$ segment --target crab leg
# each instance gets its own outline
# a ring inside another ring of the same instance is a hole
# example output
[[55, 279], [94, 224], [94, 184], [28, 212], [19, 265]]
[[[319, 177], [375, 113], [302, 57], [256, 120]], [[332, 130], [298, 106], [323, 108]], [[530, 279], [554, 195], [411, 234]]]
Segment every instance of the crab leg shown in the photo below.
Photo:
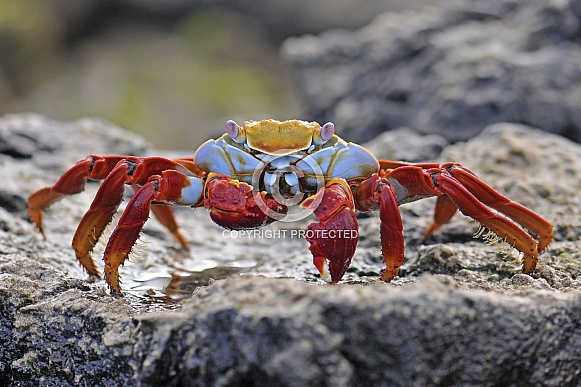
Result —
[[434, 174], [433, 178], [442, 192], [449, 196], [463, 214], [476, 220], [500, 237], [520, 251], [524, 254], [523, 272], [527, 273], [531, 273], [535, 270], [538, 260], [538, 255], [537, 242], [527, 233], [521, 228], [507, 218], [492, 211], [467, 189], [464, 185], [445, 170], [440, 173]]
[[[117, 164], [102, 183], [89, 209], [79, 224], [72, 243], [73, 248], [79, 261], [85, 268], [89, 274], [99, 276], [98, 272], [91, 256], [92, 251], [107, 225], [111, 222], [122, 200], [125, 185], [140, 185], [147, 181], [148, 177], [167, 169], [183, 169], [182, 165], [172, 160], [157, 157], [145, 158], [127, 157]], [[187, 249], [187, 241], [180, 232], [170, 207], [156, 205], [152, 209], [155, 215], [159, 217], [160, 222], [169, 230], [183, 247]]]
[[379, 209], [380, 221], [380, 237], [382, 248], [382, 254], [386, 268], [381, 271], [381, 279], [387, 282], [391, 281], [398, 273], [400, 267], [403, 263], [404, 259], [404, 250], [405, 246], [404, 241], [402, 219], [398, 208], [397, 193], [395, 187], [386, 179], [374, 174], [368, 179], [362, 182], [359, 186], [356, 192], [355, 202], [358, 209], [362, 211], [370, 211]]
[[[394, 185], [398, 194], [398, 200], [400, 204], [414, 200], [421, 197], [446, 195], [464, 215], [471, 217], [496, 234], [501, 239], [512, 245], [524, 254], [523, 272], [530, 273], [535, 270], [538, 259], [537, 242], [525, 231], [510, 219], [494, 212], [482, 202], [466, 187], [447, 170], [453, 165], [448, 163], [444, 167], [424, 169], [412, 166], [399, 168], [386, 176]], [[444, 221], [452, 212], [446, 199], [441, 199], [440, 206], [443, 202], [444, 211], [441, 206], [439, 211]], [[478, 191], [479, 196], [485, 197], [485, 193], [494, 198], [493, 189], [487, 186], [485, 190], [481, 187]]]
[[425, 231], [422, 240], [426, 240], [441, 228], [441, 226], [449, 222], [456, 212], [457, 212], [458, 208], [454, 202], [446, 195], [437, 196], [434, 214], [434, 218], [432, 223]]
[[[43, 235], [42, 218], [43, 210], [59, 199], [66, 195], [72, 195], [84, 191], [87, 179], [103, 180], [89, 210], [85, 214], [80, 223], [73, 238], [72, 245], [78, 260], [90, 275], [99, 277], [99, 272], [91, 256], [91, 252], [108, 224], [110, 223], [122, 200], [125, 185], [137, 186], [146, 182], [149, 176], [158, 174], [167, 169], [181, 170], [187, 173], [196, 173], [200, 171], [190, 159], [183, 159], [181, 164], [176, 161], [158, 157], [140, 158], [134, 157], [108, 156], [104, 157], [92, 155], [78, 163], [64, 174], [54, 186], [41, 189], [29, 196], [29, 213], [31, 218]], [[184, 248], [188, 248], [186, 240], [180, 232], [171, 209], [164, 205], [156, 205], [151, 208], [153, 213], [172, 234]]]
[[452, 176], [456, 179], [483, 203], [504, 214], [530, 231], [538, 237], [538, 251], [541, 252], [549, 245], [553, 238], [553, 228], [551, 224], [537, 214], [522, 205], [512, 201], [506, 197], [500, 194], [474, 175], [471, 171], [458, 164], [446, 164], [441, 167], [446, 168]]
[[77, 259], [90, 275], [99, 277], [99, 272], [91, 256], [91, 252], [108, 224], [109, 224], [117, 210], [122, 200], [124, 191], [124, 184], [127, 179], [128, 163], [119, 163], [110, 173], [100, 186], [90, 208], [83, 217], [78, 226], [72, 241], [72, 245]]
[[159, 176], [151, 176], [147, 182], [140, 188], [130, 200], [109, 240], [104, 253], [105, 270], [105, 279], [113, 293], [121, 291], [118, 269], [125, 261], [130, 253], [145, 223], [149, 217], [149, 212], [153, 204], [169, 205], [204, 206], [209, 209], [212, 219], [221, 226], [233, 229], [255, 228], [270, 223], [276, 219], [271, 218], [256, 204], [259, 199], [270, 209], [283, 216], [286, 212], [286, 208], [274, 200], [265, 196], [264, 192], [253, 193], [250, 185], [233, 180], [223, 175], [211, 174], [204, 178], [189, 176], [174, 170], [166, 170]]
[[354, 212], [354, 205], [351, 190], [344, 179], [332, 179], [326, 184], [325, 188], [303, 202], [303, 206], [313, 208], [315, 215], [319, 221], [309, 224], [306, 240], [310, 243], [310, 250], [313, 256], [313, 262], [319, 271], [322, 278], [329, 282], [338, 283], [349, 267], [356, 248], [358, 237], [358, 224]]
[[113, 156], [103, 157], [95, 155], [91, 155], [86, 158], [77, 162], [75, 165], [62, 175], [60, 179], [51, 187], [46, 187], [35, 192], [28, 197], [28, 210], [30, 218], [45, 238], [43, 226], [43, 211], [55, 202], [67, 195], [71, 195], [79, 193], [84, 190], [87, 179], [91, 179], [100, 180], [106, 177], [120, 160], [125, 158], [121, 156]]
[[[433, 224], [426, 230], [425, 237], [429, 236], [450, 219], [458, 209], [465, 215], [472, 218], [523, 253], [523, 272], [530, 273], [535, 270], [538, 260], [538, 254], [552, 239], [553, 232], [550, 224], [538, 215], [522, 206], [506, 198], [481, 181], [470, 171], [454, 162], [435, 167], [429, 164], [419, 165], [403, 165], [384, 174], [384, 178], [391, 186], [398, 205], [431, 196], [438, 196]], [[369, 186], [374, 178], [373, 176], [358, 187], [356, 195], [356, 204], [363, 210], [373, 210], [374, 192], [384, 192], [382, 187]], [[385, 257], [387, 269], [383, 271], [382, 279], [389, 281], [397, 272], [395, 265], [390, 270], [390, 264], [394, 259]], [[522, 228], [515, 221], [539, 236], [539, 244]], [[394, 212], [390, 216], [397, 213], [392, 205], [383, 207]], [[401, 241], [393, 244], [399, 249]], [[507, 216], [492, 211], [488, 206]], [[393, 233], [391, 237], [399, 237], [398, 233]], [[400, 262], [397, 257], [395, 262]]]
[[163, 171], [161, 176], [157, 175], [151, 176], [145, 184], [139, 188], [130, 200], [108, 242], [103, 257], [105, 265], [104, 271], [106, 281], [112, 291], [117, 292], [121, 291], [118, 267], [124, 263], [139, 236], [144, 224], [148, 220], [152, 202], [193, 206], [201, 204], [204, 185], [203, 179], [193, 176], [189, 176], [174, 170]]
[[[521, 225], [532, 233], [538, 237], [538, 244], [537, 248], [539, 252], [543, 251], [553, 239], [553, 229], [551, 224], [537, 214], [525, 207], [511, 200], [497, 192], [481, 180], [472, 172], [459, 164], [453, 163], [449, 163], [442, 166], [449, 174], [461, 184], [482, 203], [502, 213]], [[457, 208], [456, 204], [447, 196], [439, 196], [436, 203], [436, 208], [434, 216], [434, 222], [429, 226], [424, 235], [424, 239], [429, 237], [452, 218]]]

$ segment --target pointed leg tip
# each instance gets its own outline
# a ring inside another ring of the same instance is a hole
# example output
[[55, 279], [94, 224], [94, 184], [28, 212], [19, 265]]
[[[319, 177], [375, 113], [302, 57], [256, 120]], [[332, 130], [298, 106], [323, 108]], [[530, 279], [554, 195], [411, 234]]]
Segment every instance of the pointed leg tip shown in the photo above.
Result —
[[107, 264], [104, 273], [105, 281], [112, 295], [117, 295], [117, 296], [121, 295], [121, 279], [119, 275], [118, 268], [107, 268]]
[[42, 222], [38, 223], [33, 219], [31, 217], [32, 224], [33, 222], [34, 227], [42, 237], [43, 240], [47, 240], [47, 238]]
[[422, 243], [431, 237], [441, 228], [440, 224], [434, 222], [434, 223], [431, 224], [426, 228], [420, 241]]
[[110, 289], [110, 294], [111, 296], [116, 298], [120, 298], [124, 297], [124, 295], [121, 290], [116, 290]]
[[534, 254], [525, 254], [523, 258], [523, 263], [522, 272], [525, 274], [529, 274], [529, 275], [535, 272], [538, 262], [538, 253]]
[[29, 206], [28, 212], [29, 218], [30, 220], [34, 226], [43, 237], [46, 238], [45, 235], [43, 227], [42, 217], [42, 213], [40, 210], [30, 207]]
[[549, 247], [552, 242], [554, 238], [554, 234], [552, 230], [549, 234], [541, 237], [538, 237], [538, 245], [537, 243], [538, 252], [540, 253], [544, 251]]
[[91, 280], [100, 280], [102, 277], [100, 271], [95, 267], [93, 272], [90, 272], [87, 270], [88, 275]]
[[530, 275], [534, 273], [536, 269], [536, 265], [532, 266], [533, 267], [526, 265], [528, 264], [523, 264], [522, 270], [521, 270], [523, 274], [525, 274]]
[[91, 255], [91, 251], [81, 251], [77, 249], [73, 248], [74, 249], [77, 260], [89, 275], [89, 276], [94, 277], [101, 278], [100, 273]]
[[390, 269], [386, 268], [381, 271], [380, 279], [385, 282], [389, 283], [390, 282], [398, 275], [399, 271], [399, 266], [398, 268]]
[[324, 257], [320, 257], [316, 256], [318, 257], [313, 257], [313, 263], [317, 269], [319, 273], [321, 279], [323, 279], [326, 283], [330, 284], [337, 283], [338, 281], [335, 282], [331, 277], [329, 270], [329, 266], [327, 261]]
[[172, 233], [174, 237], [179, 243], [181, 247], [184, 251], [190, 251], [189, 243], [188, 241], [179, 230]]

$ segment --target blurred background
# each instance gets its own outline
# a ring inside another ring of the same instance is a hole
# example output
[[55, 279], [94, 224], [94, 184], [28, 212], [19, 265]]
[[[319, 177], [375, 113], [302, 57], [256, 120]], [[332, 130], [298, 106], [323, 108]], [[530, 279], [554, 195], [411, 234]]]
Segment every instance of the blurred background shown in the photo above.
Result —
[[445, 0], [367, 0], [364, 8], [358, 0], [233, 0], [229, 1], [161, 0], [0, 0], [0, 113], [37, 112], [58, 120], [71, 120], [88, 116], [102, 117], [124, 128], [141, 134], [159, 148], [194, 148], [208, 138], [221, 134], [226, 120], [312, 118], [305, 116], [290, 66], [279, 54], [282, 42], [290, 36], [320, 33], [334, 28], [354, 29], [367, 24], [380, 12], [436, 4]]

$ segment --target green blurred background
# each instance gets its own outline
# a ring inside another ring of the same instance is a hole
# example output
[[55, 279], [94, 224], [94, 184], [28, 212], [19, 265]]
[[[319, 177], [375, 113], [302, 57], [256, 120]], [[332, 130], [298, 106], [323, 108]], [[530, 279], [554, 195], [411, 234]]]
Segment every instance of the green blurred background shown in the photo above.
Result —
[[303, 117], [289, 66], [279, 56], [279, 45], [288, 36], [320, 32], [335, 27], [356, 28], [369, 22], [377, 12], [422, 4], [421, 0], [402, 2], [371, 0], [363, 7], [355, 0], [294, 1], [272, 0], [205, 1], [167, 0], [0, 0], [0, 114], [15, 112], [38, 112], [58, 120], [71, 120], [88, 116], [102, 117], [122, 127], [141, 134], [158, 147], [180, 149], [194, 148], [208, 138], [222, 134], [225, 120], [310, 118]]

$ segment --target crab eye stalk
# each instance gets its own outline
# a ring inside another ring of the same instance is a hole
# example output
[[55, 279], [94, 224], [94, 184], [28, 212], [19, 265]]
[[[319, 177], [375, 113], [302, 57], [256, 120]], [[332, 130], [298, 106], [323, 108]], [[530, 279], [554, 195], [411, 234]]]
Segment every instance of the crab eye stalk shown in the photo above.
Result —
[[239, 126], [236, 122], [232, 120], [228, 120], [226, 124], [226, 127], [227, 133], [235, 142], [240, 143], [245, 143], [246, 141], [246, 134], [243, 128]]
[[333, 123], [331, 122], [327, 122], [327, 123], [323, 125], [320, 129], [315, 132], [313, 136], [313, 142], [317, 145], [321, 145], [328, 141], [329, 139], [333, 137], [335, 131], [335, 127]]

